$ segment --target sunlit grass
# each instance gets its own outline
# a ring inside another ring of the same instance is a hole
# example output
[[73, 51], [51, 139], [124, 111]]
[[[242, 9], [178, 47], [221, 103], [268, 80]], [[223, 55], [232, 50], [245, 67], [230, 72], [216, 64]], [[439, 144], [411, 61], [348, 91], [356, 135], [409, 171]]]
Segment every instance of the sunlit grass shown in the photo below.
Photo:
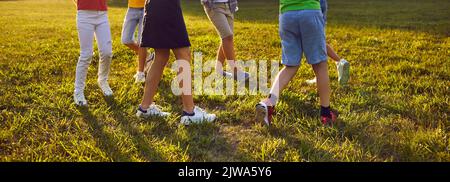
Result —
[[[0, 1], [0, 132], [0, 161], [7, 161], [450, 161], [449, 119], [450, 109], [450, 50], [448, 2], [436, 1], [389, 1], [368, 0], [364, 1], [348, 0], [330, 1], [329, 23], [327, 29], [328, 40], [352, 65], [352, 79], [348, 87], [340, 87], [337, 82], [337, 76], [334, 64], [330, 63], [330, 72], [332, 93], [332, 106], [341, 112], [339, 125], [333, 128], [322, 127], [318, 120], [317, 92], [314, 86], [305, 85], [304, 81], [314, 76], [309, 65], [303, 63], [298, 74], [281, 97], [273, 127], [269, 128], [254, 122], [253, 115], [255, 105], [262, 96], [195, 96], [196, 104], [218, 114], [219, 118], [216, 123], [189, 127], [179, 125], [180, 99], [168, 92], [173, 73], [167, 69], [157, 97], [158, 103], [175, 115], [168, 118], [137, 119], [133, 114], [142, 96], [142, 87], [134, 84], [133, 76], [136, 66], [134, 54], [120, 43], [121, 26], [126, 9], [120, 6], [111, 6], [109, 13], [112, 31], [114, 56], [110, 83], [115, 93], [114, 99], [105, 99], [96, 84], [97, 55], [89, 70], [86, 95], [90, 105], [88, 109], [79, 109], [73, 105], [72, 97], [75, 68], [79, 49], [75, 18], [76, 9], [70, 1], [42, 0], [38, 1]], [[264, 1], [242, 0], [236, 20], [236, 44], [238, 60], [280, 60], [280, 41], [278, 35], [277, 1]], [[192, 44], [192, 51], [202, 51], [208, 61], [213, 59], [219, 40], [212, 26], [208, 21], [197, 0], [183, 2], [186, 21]], [[394, 10], [406, 5], [405, 10]]]

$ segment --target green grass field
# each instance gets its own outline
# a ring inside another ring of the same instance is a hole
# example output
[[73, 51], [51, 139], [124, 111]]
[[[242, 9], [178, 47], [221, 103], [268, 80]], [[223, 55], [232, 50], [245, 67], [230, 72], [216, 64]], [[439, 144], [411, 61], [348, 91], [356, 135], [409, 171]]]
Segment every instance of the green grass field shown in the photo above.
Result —
[[[137, 119], [134, 115], [143, 93], [142, 86], [135, 85], [132, 77], [136, 68], [135, 55], [119, 42], [122, 24], [126, 9], [124, 3], [110, 2], [109, 16], [112, 30], [114, 56], [110, 83], [115, 93], [114, 98], [104, 99], [96, 83], [97, 60], [92, 63], [89, 71], [86, 95], [90, 105], [85, 109], [75, 107], [72, 100], [74, 76], [79, 50], [75, 19], [76, 9], [70, 0], [0, 0], [0, 161], [450, 161], [450, 10], [450, 1], [434, 0], [333, 0], [328, 3], [330, 7], [327, 34], [328, 42], [352, 64], [351, 74], [352, 78], [348, 87], [340, 87], [337, 82], [337, 73], [330, 60], [330, 72], [332, 92], [332, 106], [340, 112], [340, 123], [334, 127], [323, 127], [318, 120], [318, 99], [315, 86], [305, 85], [304, 80], [314, 77], [310, 65], [304, 64], [281, 98], [273, 127], [269, 128], [254, 122], [254, 105], [264, 96], [195, 96], [196, 104], [218, 114], [218, 121], [212, 124], [185, 127], [178, 124], [180, 117], [180, 99], [169, 92], [174, 73], [167, 69], [157, 99], [164, 109], [176, 114], [167, 119]], [[235, 26], [237, 55], [239, 60], [280, 60], [281, 54], [278, 32], [278, 0], [241, 0]], [[219, 40], [212, 26], [207, 19], [198, 0], [183, 0], [184, 14], [194, 51], [202, 51], [208, 60], [213, 59]]]

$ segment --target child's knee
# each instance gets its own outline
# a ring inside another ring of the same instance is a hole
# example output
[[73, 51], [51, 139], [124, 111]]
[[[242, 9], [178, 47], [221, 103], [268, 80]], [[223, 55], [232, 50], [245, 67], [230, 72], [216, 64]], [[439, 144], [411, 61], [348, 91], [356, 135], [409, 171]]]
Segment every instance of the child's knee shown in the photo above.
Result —
[[184, 60], [189, 62], [191, 59], [191, 53], [189, 48], [180, 48], [175, 50], [174, 51], [175, 55], [177, 60]]
[[232, 35], [230, 35], [222, 39], [222, 42], [233, 42], [234, 36]]
[[327, 61], [322, 61], [322, 62], [315, 64], [312, 65], [314, 71], [317, 71], [315, 72], [322, 70], [328, 70], [328, 65]]
[[91, 58], [92, 60], [93, 55], [92, 51], [82, 51], [80, 54], [79, 60], [83, 61], [90, 62]]
[[100, 50], [100, 55], [102, 58], [111, 59], [113, 56], [112, 49], [102, 49], [104, 50]]
[[285, 69], [288, 70], [293, 71], [297, 71], [300, 67], [300, 65], [295, 66], [291, 66], [285, 65]]

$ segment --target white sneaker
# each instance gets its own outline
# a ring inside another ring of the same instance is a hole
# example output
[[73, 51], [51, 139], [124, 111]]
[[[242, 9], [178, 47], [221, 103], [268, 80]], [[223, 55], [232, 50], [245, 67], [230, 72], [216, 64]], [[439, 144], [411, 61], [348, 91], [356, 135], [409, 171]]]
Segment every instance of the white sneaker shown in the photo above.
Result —
[[113, 94], [113, 92], [110, 87], [107, 81], [99, 81], [98, 84], [103, 93], [104, 96], [112, 96]]
[[77, 106], [87, 106], [87, 102], [86, 100], [83, 92], [75, 92], [74, 95], [74, 101]]
[[315, 76], [313, 79], [307, 80], [306, 81], [307, 84], [312, 85], [317, 83], [317, 79]]
[[350, 66], [349, 62], [344, 59], [342, 59], [337, 63], [338, 79], [339, 84], [344, 85], [348, 83], [350, 76]]
[[188, 113], [184, 113], [182, 117], [181, 118], [181, 124], [187, 125], [194, 124], [198, 124], [206, 122], [212, 122], [216, 119], [216, 115], [214, 114], [209, 114], [205, 111], [199, 107], [195, 106], [193, 115], [189, 115]]
[[231, 73], [224, 71], [222, 71], [222, 76], [228, 79], [233, 79], [233, 75]]
[[151, 64], [151, 63], [155, 58], [155, 53], [153, 52], [151, 52], [147, 57], [145, 64], [144, 69], [145, 74], [147, 74], [150, 68]]
[[144, 83], [146, 80], [145, 73], [143, 72], [138, 72], [133, 76], [135, 79], [135, 83]]
[[142, 106], [139, 106], [139, 107], [136, 114], [137, 117], [145, 118], [146, 117], [156, 116], [161, 117], [165, 117], [170, 116], [170, 113], [166, 112], [163, 112], [161, 109], [161, 107], [155, 104], [151, 104], [148, 109], [145, 110], [140, 107]]
[[247, 72], [241, 72], [237, 74], [239, 75], [233, 75], [232, 73], [225, 71], [223, 71], [222, 74], [222, 76], [228, 79], [234, 79], [235, 81], [239, 81], [241, 82], [249, 80], [250, 76], [251, 75]]

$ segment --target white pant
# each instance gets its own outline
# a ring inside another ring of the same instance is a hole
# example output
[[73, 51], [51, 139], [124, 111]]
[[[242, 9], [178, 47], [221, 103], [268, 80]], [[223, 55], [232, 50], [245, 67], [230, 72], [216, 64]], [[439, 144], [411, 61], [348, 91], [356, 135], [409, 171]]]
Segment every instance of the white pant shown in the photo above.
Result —
[[104, 82], [108, 80], [108, 75], [109, 75], [112, 56], [112, 44], [110, 27], [108, 19], [107, 11], [95, 11], [79, 10], [77, 14], [77, 27], [80, 45], [80, 57], [79, 57], [76, 69], [75, 88], [75, 92], [83, 92], [85, 87], [85, 83], [89, 65], [92, 59], [93, 53], [93, 46], [94, 34], [97, 41], [98, 47], [100, 53], [100, 57], [98, 73], [98, 82]]

